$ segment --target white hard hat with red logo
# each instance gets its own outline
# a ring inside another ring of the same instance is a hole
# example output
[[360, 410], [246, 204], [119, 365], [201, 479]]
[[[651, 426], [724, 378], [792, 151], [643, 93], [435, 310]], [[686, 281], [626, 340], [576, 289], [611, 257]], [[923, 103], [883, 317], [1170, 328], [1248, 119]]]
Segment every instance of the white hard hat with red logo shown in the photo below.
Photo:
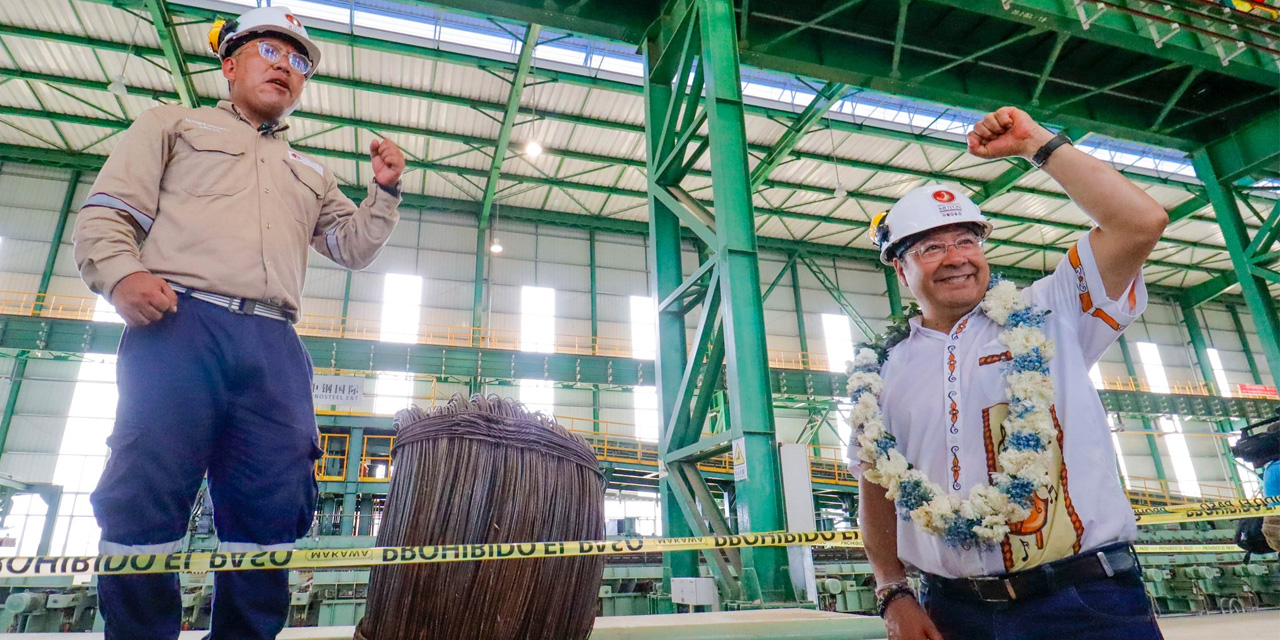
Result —
[[871, 235], [873, 243], [879, 248], [882, 263], [891, 264], [897, 248], [903, 240], [911, 236], [949, 225], [965, 223], [975, 224], [981, 228], [980, 236], [984, 239], [991, 233], [993, 226], [983, 215], [978, 206], [957, 185], [946, 183], [930, 183], [912, 190], [898, 200], [890, 210], [874, 217], [871, 224]]
[[307, 31], [299, 19], [283, 6], [270, 6], [251, 10], [232, 20], [218, 20], [209, 33], [209, 45], [222, 59], [235, 52], [236, 48], [255, 37], [270, 36], [277, 36], [300, 45], [303, 54], [312, 62], [310, 74], [317, 70], [321, 55], [320, 49], [309, 37]]

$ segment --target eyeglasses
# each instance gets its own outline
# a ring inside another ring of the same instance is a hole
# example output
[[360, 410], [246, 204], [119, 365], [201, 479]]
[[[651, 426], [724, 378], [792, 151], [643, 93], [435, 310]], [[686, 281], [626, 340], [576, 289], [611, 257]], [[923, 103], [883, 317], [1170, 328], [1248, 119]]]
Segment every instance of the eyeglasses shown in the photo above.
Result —
[[921, 264], [933, 264], [942, 261], [951, 247], [955, 248], [961, 255], [972, 256], [980, 253], [983, 243], [982, 239], [975, 236], [967, 236], [950, 243], [938, 242], [928, 242], [918, 248], [907, 251], [906, 254], [916, 254]]
[[[277, 64], [285, 54], [284, 49], [276, 44], [266, 40], [259, 40], [258, 45], [258, 51], [261, 57], [270, 63]], [[289, 52], [287, 56], [289, 66], [305, 77], [309, 77], [309, 73], [313, 70], [313, 62], [304, 55], [296, 52]]]

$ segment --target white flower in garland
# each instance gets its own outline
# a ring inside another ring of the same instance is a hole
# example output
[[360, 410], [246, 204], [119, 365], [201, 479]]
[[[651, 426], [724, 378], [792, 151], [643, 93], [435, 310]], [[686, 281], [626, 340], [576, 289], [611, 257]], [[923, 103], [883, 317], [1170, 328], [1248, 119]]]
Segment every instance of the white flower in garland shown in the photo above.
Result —
[[859, 459], [869, 464], [862, 478], [886, 488], [886, 493], [902, 517], [953, 545], [989, 545], [1001, 541], [1010, 531], [1009, 523], [1027, 519], [1035, 493], [1050, 486], [1057, 469], [1050, 447], [1055, 435], [1050, 408], [1055, 396], [1048, 364], [1054, 354], [1054, 344], [1044, 334], [1045, 312], [1024, 300], [1014, 283], [996, 277], [991, 284], [981, 304], [986, 315], [1003, 328], [997, 337], [1013, 356], [1005, 371], [1010, 397], [1010, 413], [1001, 425], [1006, 435], [997, 459], [997, 472], [991, 475], [994, 485], [974, 486], [965, 500], [950, 495], [909, 463], [897, 449], [895, 437], [885, 431], [879, 399], [884, 382], [879, 373], [891, 344], [877, 349], [859, 348], [851, 367], [848, 388], [853, 404], [851, 416]]

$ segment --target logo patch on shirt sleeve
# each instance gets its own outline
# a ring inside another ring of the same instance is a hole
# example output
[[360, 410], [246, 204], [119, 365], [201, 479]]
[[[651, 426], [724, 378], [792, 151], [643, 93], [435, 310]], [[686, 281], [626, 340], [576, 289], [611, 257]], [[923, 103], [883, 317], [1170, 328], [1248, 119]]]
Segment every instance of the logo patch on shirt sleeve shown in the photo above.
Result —
[[288, 157], [293, 160], [295, 160], [313, 169], [323, 177], [325, 173], [325, 170], [323, 166], [316, 162], [294, 151], [290, 150], [288, 153]]

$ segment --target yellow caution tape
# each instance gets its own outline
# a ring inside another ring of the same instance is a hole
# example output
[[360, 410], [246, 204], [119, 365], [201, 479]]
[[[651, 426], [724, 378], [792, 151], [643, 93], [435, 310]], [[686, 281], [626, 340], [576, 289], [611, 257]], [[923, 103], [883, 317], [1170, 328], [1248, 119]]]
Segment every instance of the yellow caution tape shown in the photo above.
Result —
[[1280, 497], [1239, 499], [1159, 506], [1140, 508], [1134, 510], [1136, 514], [1159, 513], [1178, 511], [1189, 511], [1215, 507], [1242, 506], [1253, 506], [1261, 508], [1280, 506]]
[[1135, 511], [1138, 525], [1164, 524], [1188, 522], [1239, 519], [1243, 518], [1280, 515], [1280, 498], [1260, 498], [1258, 499], [1230, 500], [1187, 505], [1179, 505], [1139, 509]]
[[783, 532], [726, 536], [599, 541], [385, 547], [357, 549], [324, 549], [223, 553], [219, 552], [63, 557], [17, 557], [5, 559], [0, 564], [0, 578], [37, 576], [116, 575], [268, 569], [317, 569], [484, 560], [614, 555], [651, 552], [697, 551], [755, 547], [843, 545], [862, 542], [859, 531], [792, 533]]
[[1135, 550], [1140, 554], [1164, 554], [1187, 553], [1212, 553], [1216, 554], [1227, 553], [1244, 553], [1241, 548], [1233, 544], [1216, 544], [1188, 545], [1176, 544], [1146, 545], [1135, 545]]
[[[556, 542], [501, 544], [446, 545], [404, 547], [381, 547], [357, 549], [322, 549], [224, 553], [219, 552], [55, 557], [14, 557], [0, 561], [0, 578], [41, 576], [118, 575], [270, 569], [324, 569], [448, 562], [631, 554], [638, 553], [715, 550], [783, 546], [820, 546], [862, 548], [864, 544], [860, 531], [803, 533], [773, 533], [681, 538], [649, 538], [612, 541]], [[1241, 553], [1240, 548], [1229, 544], [1208, 545], [1137, 545], [1137, 553]]]

